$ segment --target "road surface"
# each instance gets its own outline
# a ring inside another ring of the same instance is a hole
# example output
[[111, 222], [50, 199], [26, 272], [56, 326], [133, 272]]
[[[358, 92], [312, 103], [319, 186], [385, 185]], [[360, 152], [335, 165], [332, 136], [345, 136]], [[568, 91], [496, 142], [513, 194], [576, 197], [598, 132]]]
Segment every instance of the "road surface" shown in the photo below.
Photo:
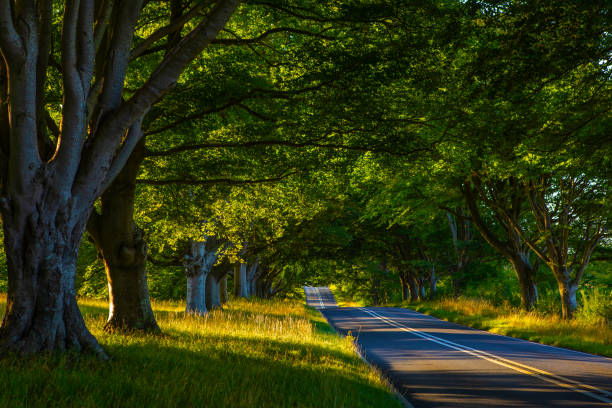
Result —
[[612, 359], [502, 336], [447, 322], [403, 308], [367, 307], [338, 307], [330, 290], [325, 287], [305, 287], [307, 304], [318, 309], [338, 332], [354, 336], [363, 356], [386, 374], [397, 389], [416, 408], [433, 407], [612, 407]]

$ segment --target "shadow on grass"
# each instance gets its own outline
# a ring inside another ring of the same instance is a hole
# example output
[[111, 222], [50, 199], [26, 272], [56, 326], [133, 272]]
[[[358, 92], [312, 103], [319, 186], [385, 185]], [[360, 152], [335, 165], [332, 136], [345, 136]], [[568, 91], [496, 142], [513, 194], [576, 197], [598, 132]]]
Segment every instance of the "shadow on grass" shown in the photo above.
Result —
[[[49, 356], [25, 360], [14, 357], [0, 361], [0, 382], [5, 386], [0, 398], [0, 406], [15, 407], [111, 407], [134, 406], [165, 407], [172, 406], [203, 407], [344, 407], [399, 406], [391, 395], [381, 386], [373, 384], [359, 370], [359, 365], [347, 358], [319, 347], [265, 340], [265, 347], [253, 339], [231, 338], [218, 338], [217, 344], [212, 344], [212, 339], [203, 339], [198, 352], [184, 348], [158, 344], [104, 345], [114, 357], [112, 362], [102, 363], [90, 357], [79, 357], [76, 362], [67, 363], [67, 358]], [[252, 349], [263, 351], [265, 356], [245, 354]], [[316, 357], [327, 357], [318, 364], [312, 360]], [[270, 351], [281, 350], [282, 355]], [[293, 356], [292, 359], [278, 357]], [[227, 348], [220, 347], [227, 342]]]

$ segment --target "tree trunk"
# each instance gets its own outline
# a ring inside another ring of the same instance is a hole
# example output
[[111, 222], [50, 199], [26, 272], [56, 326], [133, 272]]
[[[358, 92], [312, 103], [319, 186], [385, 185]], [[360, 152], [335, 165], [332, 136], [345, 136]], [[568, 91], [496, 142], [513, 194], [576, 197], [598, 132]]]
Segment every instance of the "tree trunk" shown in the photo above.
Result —
[[378, 277], [373, 277], [371, 281], [371, 291], [370, 291], [373, 304], [377, 305], [381, 303], [380, 284], [380, 278]]
[[426, 292], [424, 279], [420, 278], [418, 280], [417, 278], [419, 294], [419, 298], [421, 301], [426, 299]]
[[227, 285], [228, 287], [228, 274], [226, 274], [222, 279], [220, 283], [220, 293], [221, 303], [224, 304], [228, 303], [229, 299]]
[[439, 279], [436, 275], [435, 273], [435, 269], [436, 268], [432, 267], [431, 268], [428, 281], [430, 291], [429, 295], [431, 299], [432, 298], [434, 297], [437, 290], [437, 283]]
[[85, 350], [93, 352], [103, 358], [108, 358], [96, 340], [87, 329], [77, 304], [74, 287], [78, 249], [89, 213], [78, 214], [71, 201], [63, 201], [51, 190], [39, 184], [35, 186], [43, 191], [40, 195], [48, 199], [38, 203], [31, 201], [8, 204], [6, 199], [1, 204], [4, 238], [4, 247], [7, 259], [8, 279], [7, 307], [0, 332], [0, 354], [5, 351], [29, 354], [38, 352], [70, 349], [78, 351]]
[[221, 290], [220, 285], [222, 280], [218, 280], [213, 273], [209, 273], [206, 279], [206, 309], [211, 310], [218, 309], [222, 307], [220, 292]]
[[[522, 306], [526, 311], [534, 308], [537, 301], [537, 289], [535, 281], [535, 271], [529, 259], [529, 249], [525, 247], [520, 236], [514, 228], [510, 225], [502, 223], [501, 227], [505, 230], [508, 238], [502, 241], [497, 237], [482, 219], [476, 197], [478, 193], [471, 187], [469, 181], [462, 186], [462, 191], [476, 228], [491, 247], [504, 256], [513, 266], [519, 282]], [[496, 205], [488, 205], [489, 209], [500, 217], [507, 216], [509, 221], [517, 226], [519, 222], [522, 204], [525, 200], [523, 188], [517, 182], [515, 178], [509, 178], [504, 189], [510, 192], [510, 198], [505, 197], [499, 199]], [[486, 196], [485, 190], [482, 186], [479, 176], [471, 176], [472, 182], [478, 186], [481, 196]], [[501, 211], [497, 208], [503, 206], [506, 210]], [[492, 194], [493, 189], [488, 192]]]
[[408, 280], [408, 284], [410, 288], [410, 300], [411, 302], [415, 302], [418, 300], [419, 296], [418, 284], [416, 279], [413, 275], [408, 275], [407, 280]]
[[435, 279], [431, 279], [429, 280], [430, 298], [432, 298], [435, 296], [437, 289], [437, 283], [438, 279], [436, 277]]
[[249, 297], [248, 291], [247, 272], [247, 265], [243, 263], [235, 266], [234, 275], [234, 293], [236, 297], [240, 297], [248, 299]]
[[402, 301], [406, 301], [408, 299], [409, 295], [409, 290], [406, 276], [405, 272], [400, 272], [399, 275], [401, 288], [402, 296]]
[[197, 275], [187, 275], [187, 291], [185, 314], [204, 315], [207, 313], [206, 302], [206, 290], [207, 274], [202, 273]]
[[576, 296], [578, 285], [570, 279], [558, 279], [557, 281], [561, 300], [562, 308], [562, 318], [568, 320], [572, 318], [574, 314], [577, 309], [577, 303]]
[[147, 246], [143, 238], [143, 231], [133, 222], [135, 193], [135, 183], [139, 167], [144, 158], [144, 138], [138, 144], [127, 163], [114, 181], [101, 197], [101, 213], [93, 213], [88, 224], [88, 230], [104, 262], [109, 285], [109, 317], [104, 329], [110, 331], [123, 330], [159, 330], [151, 307], [148, 289], [146, 268], [147, 254]]
[[256, 291], [256, 284], [258, 276], [259, 261], [258, 257], [255, 262], [251, 266], [247, 268], [246, 277], [246, 283], [248, 295], [249, 297], [253, 296], [257, 296]]
[[535, 272], [531, 264], [525, 260], [525, 257], [519, 257], [511, 262], [517, 276], [519, 284], [521, 296], [522, 308], [528, 311], [534, 309], [538, 299], [537, 286], [535, 280]]
[[184, 259], [185, 272], [187, 279], [187, 296], [185, 313], [190, 314], [203, 315], [207, 313], [206, 303], [207, 289], [206, 291], [207, 282], [207, 278], [214, 264], [218, 258], [217, 248], [218, 248], [217, 242], [210, 238], [206, 242], [189, 240], [187, 250]]

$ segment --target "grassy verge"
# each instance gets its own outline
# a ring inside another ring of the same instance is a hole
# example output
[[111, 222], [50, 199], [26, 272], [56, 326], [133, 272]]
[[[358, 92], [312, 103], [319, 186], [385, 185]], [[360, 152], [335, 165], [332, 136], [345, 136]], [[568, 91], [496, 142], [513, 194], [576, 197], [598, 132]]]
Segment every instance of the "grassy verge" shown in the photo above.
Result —
[[[105, 363], [88, 356], [41, 356], [30, 358], [11, 357], [0, 361], [0, 407], [171, 407], [345, 407], [400, 406], [383, 379], [356, 356], [349, 340], [338, 337], [319, 314], [296, 301], [234, 301], [222, 311], [214, 311], [206, 317], [184, 317], [182, 303], [154, 302], [156, 316], [163, 331], [162, 335], [130, 335], [107, 334], [101, 331], [107, 312], [107, 303], [81, 299], [80, 304], [88, 326], [113, 359]], [[0, 316], [4, 312], [5, 298], [0, 294]]]
[[354, 300], [349, 296], [345, 296], [342, 290], [337, 286], [333, 284], [330, 284], [329, 287], [333, 294], [339, 307], [362, 307], [367, 305], [361, 300]]
[[596, 320], [576, 319], [569, 321], [565, 321], [556, 316], [547, 315], [535, 312], [525, 312], [509, 306], [495, 306], [487, 300], [458, 298], [460, 299], [446, 299], [413, 303], [404, 303], [396, 306], [406, 307], [448, 321], [500, 334], [556, 346], [612, 357], [612, 326], [603, 320]]

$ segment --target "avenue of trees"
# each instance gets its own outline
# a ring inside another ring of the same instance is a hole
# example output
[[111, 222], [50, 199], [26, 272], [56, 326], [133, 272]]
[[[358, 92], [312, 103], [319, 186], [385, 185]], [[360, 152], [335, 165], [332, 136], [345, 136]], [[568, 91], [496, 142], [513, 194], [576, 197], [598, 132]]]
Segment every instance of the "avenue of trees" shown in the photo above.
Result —
[[173, 0], [0, 0], [0, 213], [2, 217], [3, 254], [0, 258], [0, 292], [7, 292], [7, 307], [0, 331], [0, 353], [81, 350], [108, 357], [86, 327], [77, 304], [77, 295], [109, 297], [108, 331], [159, 331], [149, 297], [185, 299], [187, 314], [204, 314], [237, 297], [291, 296], [305, 283], [334, 283], [371, 303], [434, 297], [439, 289], [455, 296], [472, 293], [481, 281], [493, 282], [497, 297], [516, 299], [525, 310], [539, 309], [539, 284], [554, 284], [561, 316], [570, 320], [578, 308], [579, 289], [612, 284], [612, 253], [610, 183], [612, 176], [612, 9], [608, 1], [445, 1]]

